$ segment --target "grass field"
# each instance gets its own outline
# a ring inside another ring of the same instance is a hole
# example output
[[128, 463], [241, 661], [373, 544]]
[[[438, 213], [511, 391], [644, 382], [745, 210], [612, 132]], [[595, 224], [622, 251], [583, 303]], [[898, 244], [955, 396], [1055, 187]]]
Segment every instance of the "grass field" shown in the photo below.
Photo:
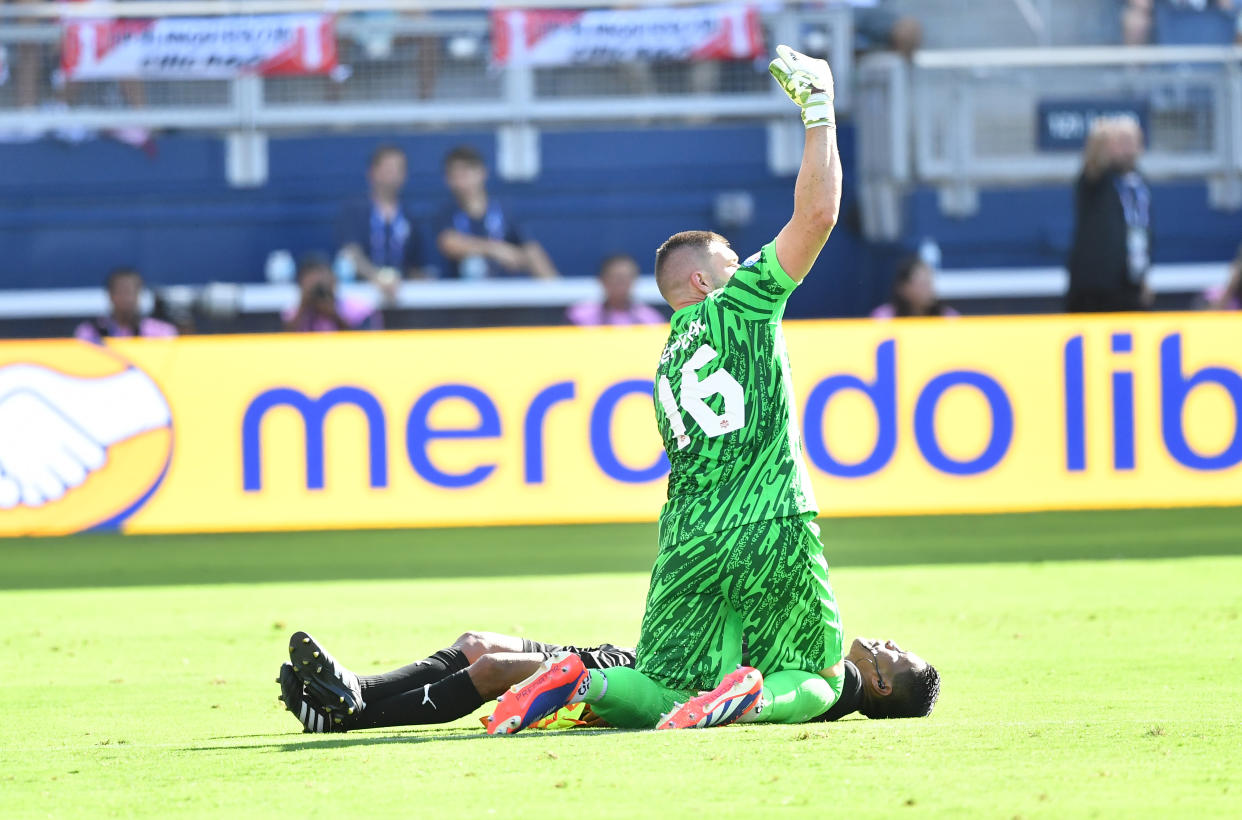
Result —
[[823, 530], [847, 633], [891, 637], [937, 664], [944, 678], [941, 702], [929, 719], [885, 722], [860, 719], [801, 727], [749, 726], [701, 732], [532, 731], [512, 738], [487, 738], [474, 718], [444, 727], [308, 736], [278, 704], [273, 680], [291, 630], [305, 627], [359, 672], [396, 667], [446, 644], [467, 628], [490, 629], [557, 641], [626, 643], [636, 638], [655, 535], [649, 526], [125, 538], [102, 536], [0, 543], [0, 666], [10, 683], [0, 726], [0, 816], [252, 816], [565, 817], [1022, 816], [1239, 816], [1242, 804], [1242, 509], [827, 521]]

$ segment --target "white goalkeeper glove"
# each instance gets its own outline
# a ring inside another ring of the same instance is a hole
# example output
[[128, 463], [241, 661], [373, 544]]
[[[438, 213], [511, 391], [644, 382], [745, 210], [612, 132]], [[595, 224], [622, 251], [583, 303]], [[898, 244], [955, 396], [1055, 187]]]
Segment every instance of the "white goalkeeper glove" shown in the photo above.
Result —
[[770, 62], [769, 71], [793, 102], [800, 107], [804, 124], [807, 129], [823, 126], [835, 126], [834, 91], [832, 72], [826, 61], [809, 57], [784, 45], [777, 45], [778, 57]]

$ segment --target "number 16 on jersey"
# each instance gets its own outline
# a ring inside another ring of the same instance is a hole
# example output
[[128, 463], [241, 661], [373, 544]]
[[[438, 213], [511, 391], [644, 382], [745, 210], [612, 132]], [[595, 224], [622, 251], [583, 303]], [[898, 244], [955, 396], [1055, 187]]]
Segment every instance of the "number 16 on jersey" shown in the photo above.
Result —
[[[713, 438], [744, 428], [745, 422], [744, 390], [738, 381], [725, 370], [719, 370], [701, 379], [697, 372], [718, 356], [717, 351], [705, 344], [697, 349], [686, 364], [681, 367], [680, 408], [667, 375], [661, 375], [657, 387], [659, 401], [675, 436], [679, 451], [689, 445], [690, 439], [680, 410], [687, 412], [707, 438]], [[723, 413], [717, 414], [704, 400], [718, 393], [723, 399]]]

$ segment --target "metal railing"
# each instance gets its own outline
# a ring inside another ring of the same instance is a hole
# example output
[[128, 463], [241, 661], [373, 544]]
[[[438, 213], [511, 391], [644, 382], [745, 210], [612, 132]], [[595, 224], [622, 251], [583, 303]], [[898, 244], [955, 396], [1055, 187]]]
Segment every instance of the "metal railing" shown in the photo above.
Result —
[[962, 217], [976, 212], [980, 187], [1067, 182], [1074, 178], [1082, 164], [1079, 150], [1054, 150], [1040, 144], [1039, 104], [1058, 99], [1140, 106], [1147, 114], [1146, 150], [1141, 167], [1152, 179], [1207, 178], [1213, 207], [1232, 210], [1242, 207], [1242, 47], [1108, 47], [1096, 48], [924, 51], [908, 64], [883, 54], [865, 58], [859, 63], [857, 107], [860, 137], [865, 228], [871, 237], [890, 239], [900, 234], [901, 196], [914, 183], [939, 187], [942, 211]]
[[[766, 74], [766, 61], [624, 64], [557, 69], [491, 65], [491, 21], [486, 11], [506, 4], [466, 0], [332, 0], [277, 0], [153, 2], [0, 4], [0, 47], [6, 47], [10, 81], [0, 86], [0, 134], [34, 135], [61, 130], [141, 128], [206, 131], [227, 134], [229, 177], [235, 185], [260, 185], [266, 177], [266, 136], [273, 133], [385, 128], [496, 127], [499, 134], [498, 172], [506, 178], [524, 179], [537, 174], [537, 128], [553, 123], [791, 119], [788, 102]], [[57, 69], [62, 17], [251, 14], [278, 12], [337, 12], [338, 69], [328, 76], [267, 77], [247, 76], [232, 80], [66, 81]], [[819, 42], [837, 74], [838, 108], [849, 107], [853, 67], [851, 9], [839, 6], [813, 10], [777, 9], [764, 13], [765, 42], [803, 46]], [[598, 0], [541, 2], [539, 7], [598, 7], [612, 5]], [[33, 101], [29, 75], [34, 65], [39, 72]], [[788, 158], [775, 156], [774, 166], [782, 166]]]

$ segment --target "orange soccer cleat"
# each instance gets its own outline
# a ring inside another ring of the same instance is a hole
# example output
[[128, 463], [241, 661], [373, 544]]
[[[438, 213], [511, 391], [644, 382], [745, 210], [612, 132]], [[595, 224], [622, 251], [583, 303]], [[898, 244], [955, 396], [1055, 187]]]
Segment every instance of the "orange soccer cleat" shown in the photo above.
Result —
[[662, 717], [655, 728], [659, 730], [691, 728], [708, 728], [732, 723], [754, 708], [762, 692], [763, 676], [756, 668], [743, 666], [728, 674], [716, 688], [692, 698], [683, 704], [676, 704], [673, 710]]
[[567, 651], [561, 651], [543, 663], [535, 674], [510, 688], [508, 692], [497, 699], [497, 706], [492, 716], [488, 719], [487, 732], [492, 735], [516, 733], [565, 706], [578, 690], [586, 684], [588, 674], [579, 656]]

